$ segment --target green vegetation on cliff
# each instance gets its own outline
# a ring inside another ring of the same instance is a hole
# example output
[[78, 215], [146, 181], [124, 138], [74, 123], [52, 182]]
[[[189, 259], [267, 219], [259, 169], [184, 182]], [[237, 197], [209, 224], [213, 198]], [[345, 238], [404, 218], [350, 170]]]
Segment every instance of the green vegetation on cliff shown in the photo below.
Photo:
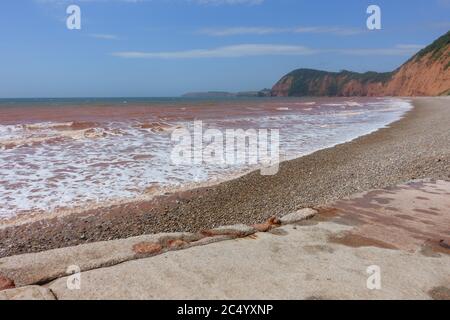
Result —
[[[384, 83], [390, 80], [392, 76], [392, 72], [381, 73], [373, 72], [360, 73], [344, 70], [340, 72], [331, 72], [309, 69], [298, 69], [285, 76], [285, 79], [292, 79], [292, 84], [289, 90], [289, 95], [295, 96], [318, 95], [333, 96], [340, 95], [343, 87], [351, 81], [356, 81], [363, 84], [374, 83]], [[326, 89], [321, 84], [326, 83]]]
[[450, 31], [447, 32], [447, 33], [439, 38], [430, 45], [418, 52], [417, 55], [412, 59], [419, 59], [430, 53], [432, 53], [432, 58], [436, 60], [439, 59], [446, 50], [446, 49], [450, 43]]
[[[272, 88], [271, 96], [349, 96], [382, 95], [429, 95], [448, 94], [450, 85], [450, 78], [448, 72], [450, 68], [450, 30], [428, 46], [421, 50], [400, 67], [392, 72], [369, 72], [361, 73], [344, 70], [339, 72], [331, 72], [309, 69], [296, 69], [285, 76]], [[427, 79], [425, 85], [416, 79]]]

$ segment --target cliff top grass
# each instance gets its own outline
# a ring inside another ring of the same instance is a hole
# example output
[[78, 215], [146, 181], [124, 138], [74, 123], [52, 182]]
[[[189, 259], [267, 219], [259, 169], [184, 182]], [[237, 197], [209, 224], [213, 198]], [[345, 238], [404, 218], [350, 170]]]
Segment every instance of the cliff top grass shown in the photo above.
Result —
[[[447, 58], [450, 42], [450, 30], [448, 32], [420, 51], [412, 57], [404, 64], [392, 72], [376, 72], [370, 71], [361, 73], [344, 70], [337, 72], [330, 72], [321, 70], [307, 69], [304, 68], [295, 70], [291, 72], [281, 79], [281, 83], [285, 83], [289, 80], [293, 80], [289, 90], [289, 95], [326, 95], [333, 96], [339, 93], [344, 86], [351, 81], [356, 81], [364, 85], [380, 83], [384, 84], [390, 81], [394, 75], [408, 63], [417, 61], [426, 56], [427, 63], [439, 60], [443, 58]], [[450, 61], [444, 65], [444, 70], [450, 69]], [[327, 85], [326, 88], [320, 87], [320, 85], [324, 80]], [[445, 63], [445, 59], [442, 61]]]
[[443, 55], [447, 48], [450, 44], [450, 31], [448, 31], [448, 32], [439, 38], [430, 45], [418, 52], [414, 58], [415, 59], [420, 59], [430, 53], [432, 53], [432, 59], [436, 60], [438, 59]]
[[326, 76], [337, 77], [345, 77], [346, 81], [355, 80], [359, 81], [363, 83], [374, 82], [385, 82], [389, 80], [392, 76], [392, 72], [388, 72], [380, 73], [371, 71], [363, 73], [354, 72], [346, 70], [343, 70], [339, 72], [332, 72], [310, 69], [297, 69], [287, 75], [287, 77], [293, 77], [294, 80], [301, 79], [306, 81], [316, 79], [322, 78]]

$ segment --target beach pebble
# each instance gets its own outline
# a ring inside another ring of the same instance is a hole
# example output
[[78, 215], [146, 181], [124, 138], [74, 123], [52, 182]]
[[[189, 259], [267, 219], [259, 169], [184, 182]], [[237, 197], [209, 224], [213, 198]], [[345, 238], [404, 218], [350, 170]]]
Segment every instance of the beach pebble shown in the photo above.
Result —
[[286, 215], [281, 218], [280, 220], [282, 225], [298, 223], [305, 220], [310, 219], [316, 215], [317, 211], [313, 209], [307, 208]]

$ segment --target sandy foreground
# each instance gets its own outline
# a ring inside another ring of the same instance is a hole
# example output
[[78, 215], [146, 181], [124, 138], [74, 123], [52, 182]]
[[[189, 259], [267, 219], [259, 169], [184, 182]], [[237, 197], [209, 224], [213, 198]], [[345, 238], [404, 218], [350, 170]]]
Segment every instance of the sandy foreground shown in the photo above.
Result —
[[178, 233], [146, 235], [124, 239], [85, 244], [77, 246], [8, 257], [0, 259], [0, 300], [43, 299], [51, 300], [80, 299], [337, 299], [425, 299], [450, 300], [450, 213], [450, 181], [423, 179], [383, 189], [378, 189], [357, 194], [349, 198], [336, 201], [318, 209], [303, 209], [258, 226], [235, 225], [222, 227], [198, 233]]
[[0, 229], [0, 257], [35, 252], [87, 243], [165, 232], [196, 232], [220, 226], [240, 223], [248, 225], [264, 221], [273, 216], [282, 216], [302, 208], [319, 206], [365, 190], [383, 188], [419, 178], [428, 178], [450, 181], [450, 98], [421, 98], [414, 101], [415, 108], [402, 119], [389, 127], [347, 143], [300, 158], [283, 163], [278, 174], [274, 176], [261, 176], [259, 172], [254, 172], [237, 179], [213, 186], [160, 197], [151, 201], [141, 201], [92, 210], [57, 218], [48, 219]]

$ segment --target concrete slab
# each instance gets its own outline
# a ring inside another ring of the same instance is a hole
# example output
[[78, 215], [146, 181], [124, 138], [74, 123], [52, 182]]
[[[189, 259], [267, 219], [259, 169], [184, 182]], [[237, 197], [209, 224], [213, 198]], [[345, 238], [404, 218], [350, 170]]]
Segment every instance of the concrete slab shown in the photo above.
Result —
[[430, 253], [448, 252], [450, 241], [450, 182], [425, 180], [423, 181], [416, 181], [382, 190], [374, 190], [353, 196], [349, 199], [336, 202], [325, 208], [321, 208], [320, 213], [334, 222], [353, 226], [352, 231], [334, 239], [338, 242], [358, 246], [358, 242], [363, 242], [368, 239], [388, 247], [414, 252], [418, 250], [424, 250]]
[[[364, 193], [320, 209], [318, 217], [293, 225], [286, 226], [244, 238], [165, 254], [147, 259], [131, 261], [112, 267], [81, 273], [81, 290], [67, 290], [65, 278], [54, 281], [49, 286], [60, 299], [289, 299], [431, 299], [446, 297], [450, 287], [450, 249], [446, 246], [450, 229], [450, 182], [438, 181], [419, 181], [384, 190], [376, 190]], [[367, 284], [374, 270], [379, 270], [381, 288], [373, 290]]]
[[0, 291], [0, 300], [56, 300], [55, 297], [49, 289], [39, 286], [27, 286], [24, 287]]
[[81, 271], [85, 271], [118, 264], [127, 261], [150, 256], [162, 252], [167, 249], [162, 247], [156, 252], [147, 252], [145, 253], [136, 251], [136, 245], [144, 243], [161, 243], [165, 245], [170, 242], [176, 240], [190, 241], [194, 240], [198, 240], [201, 236], [185, 233], [173, 233], [167, 234], [147, 235], [125, 239], [93, 243], [72, 247], [58, 249], [37, 253], [8, 257], [0, 259], [0, 276], [6, 279], [10, 279], [14, 282], [16, 287], [38, 284], [48, 282], [54, 279], [68, 275], [68, 269], [73, 266], [77, 266]]
[[[36, 281], [49, 289], [59, 299], [450, 299], [450, 181], [417, 181], [397, 187], [363, 193], [318, 209], [320, 214], [295, 224], [279, 226], [290, 221], [296, 221], [297, 214], [251, 227], [241, 225], [224, 227], [197, 234], [153, 235], [50, 251], [35, 255], [16, 256], [0, 260], [0, 275], [13, 280], [18, 287]], [[81, 263], [80, 290], [70, 290], [67, 285], [69, 279], [65, 273], [68, 265]], [[371, 290], [372, 279], [380, 279], [380, 289]], [[49, 283], [49, 274], [58, 279]], [[255, 233], [255, 229], [269, 231], [264, 233]]]
[[[327, 242], [331, 235], [350, 230], [350, 228], [330, 222], [323, 222], [317, 225], [300, 227], [288, 226], [280, 228], [280, 236], [269, 233], [259, 233], [252, 237], [212, 244], [204, 247], [197, 247], [169, 253], [146, 259], [131, 261], [109, 268], [104, 268], [81, 273], [81, 290], [67, 290], [66, 278], [58, 279], [47, 286], [61, 299], [262, 299], [431, 299], [429, 292], [438, 287], [450, 287], [450, 257], [446, 255], [438, 258], [427, 257], [419, 253], [411, 253], [374, 247], [355, 248]], [[369, 275], [366, 269], [373, 265], [379, 266], [381, 271], [381, 290], [369, 290], [366, 285]]]

